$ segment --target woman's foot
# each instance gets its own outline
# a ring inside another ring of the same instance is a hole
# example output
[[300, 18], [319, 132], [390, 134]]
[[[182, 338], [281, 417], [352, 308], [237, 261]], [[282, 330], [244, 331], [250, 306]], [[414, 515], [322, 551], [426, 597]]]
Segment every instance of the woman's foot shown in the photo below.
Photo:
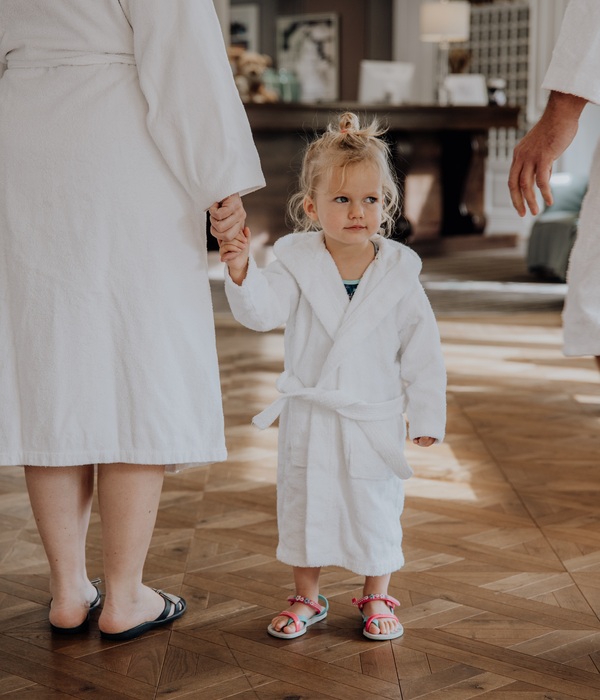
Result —
[[[165, 609], [165, 599], [151, 587], [141, 586], [134, 596], [125, 601], [114, 602], [110, 597], [106, 598], [98, 623], [101, 633], [116, 634], [130, 630], [142, 624], [153, 621], [160, 617]], [[167, 595], [175, 601], [179, 601], [180, 597]]]
[[54, 591], [51, 583], [51, 595], [49, 621], [52, 628], [56, 631], [65, 631], [78, 630], [87, 622], [90, 611], [100, 604], [99, 591], [95, 584], [99, 583], [99, 579], [92, 582], [85, 578], [80, 587]]

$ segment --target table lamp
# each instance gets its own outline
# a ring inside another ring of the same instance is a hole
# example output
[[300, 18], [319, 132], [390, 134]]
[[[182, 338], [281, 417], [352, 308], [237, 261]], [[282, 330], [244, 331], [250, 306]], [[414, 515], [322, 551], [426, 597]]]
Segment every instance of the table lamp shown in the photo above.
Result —
[[470, 32], [470, 3], [463, 0], [441, 0], [437, 2], [426, 2], [421, 6], [420, 17], [420, 37], [422, 41], [438, 43], [440, 51], [440, 58], [438, 72], [438, 104], [447, 104], [447, 97], [444, 82], [448, 72], [448, 63], [449, 43], [454, 42], [463, 42], [468, 40]]

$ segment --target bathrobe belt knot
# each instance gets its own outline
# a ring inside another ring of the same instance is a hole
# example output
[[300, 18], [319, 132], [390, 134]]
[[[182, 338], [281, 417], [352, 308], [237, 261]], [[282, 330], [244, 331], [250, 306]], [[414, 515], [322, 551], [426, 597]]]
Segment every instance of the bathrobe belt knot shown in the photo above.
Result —
[[[277, 387], [282, 395], [252, 419], [253, 424], [262, 430], [270, 426], [279, 416], [288, 400], [295, 398], [310, 402], [324, 408], [334, 411], [340, 416], [352, 422], [350, 429], [359, 429], [363, 431], [371, 444], [395, 473], [402, 478], [409, 478], [413, 474], [404, 457], [403, 444], [399, 443], [398, 436], [383, 428], [381, 422], [401, 416], [404, 408], [404, 402], [401, 396], [384, 402], [372, 403], [358, 399], [345, 391], [318, 387], [305, 387], [297, 377], [284, 372], [277, 381]], [[342, 431], [345, 425], [349, 421], [342, 421]]]

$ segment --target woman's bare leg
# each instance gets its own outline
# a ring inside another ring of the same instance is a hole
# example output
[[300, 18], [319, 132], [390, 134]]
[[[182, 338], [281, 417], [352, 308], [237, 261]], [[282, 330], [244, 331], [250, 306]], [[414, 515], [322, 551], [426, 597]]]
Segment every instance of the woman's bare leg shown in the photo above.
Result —
[[[320, 568], [294, 567], [295, 593], [318, 603]], [[286, 616], [277, 616], [271, 621], [274, 629], [288, 633], [293, 633], [298, 631], [294, 622], [288, 625], [286, 624], [290, 618]], [[309, 618], [317, 613], [314, 609], [304, 604], [295, 602], [286, 608], [294, 612], [298, 616], [302, 615]]]
[[98, 494], [102, 530], [105, 588], [106, 594], [103, 609], [99, 619], [100, 630], [107, 633], [118, 633], [158, 617], [165, 607], [165, 601], [156, 593], [142, 583], [143, 569], [154, 529], [164, 477], [164, 466], [120, 464], [99, 464], [98, 471]]
[[[390, 580], [391, 574], [375, 577], [366, 577], [363, 591], [363, 595], [378, 594], [387, 594]], [[372, 634], [391, 634], [396, 631], [398, 627], [398, 623], [391, 619], [378, 619], [379, 627], [372, 623], [367, 631]], [[389, 608], [382, 600], [375, 600], [365, 604], [362, 611], [366, 617], [376, 614], [390, 614]]]
[[92, 503], [94, 480], [94, 469], [92, 465], [69, 467], [47, 467], [25, 466], [26, 483], [34, 516], [50, 567], [50, 591], [52, 599], [49, 622], [58, 627], [75, 627], [82, 623], [89, 611], [89, 604], [96, 598], [96, 591], [87, 577], [85, 554], [86, 537], [89, 524]]

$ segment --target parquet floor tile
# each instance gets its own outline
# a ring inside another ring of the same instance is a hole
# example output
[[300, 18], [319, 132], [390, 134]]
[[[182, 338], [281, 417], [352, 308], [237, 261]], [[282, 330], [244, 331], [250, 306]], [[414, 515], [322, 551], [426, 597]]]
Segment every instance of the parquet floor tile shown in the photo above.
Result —
[[[407, 630], [401, 639], [375, 645], [361, 635], [359, 615], [349, 601], [361, 591], [361, 577], [333, 566], [323, 571], [322, 590], [331, 603], [328, 619], [297, 640], [281, 641], [268, 636], [265, 627], [293, 590], [289, 569], [276, 560], [276, 426], [261, 432], [251, 427], [250, 418], [276, 397], [275, 379], [282, 366], [282, 332], [256, 334], [237, 326], [225, 312], [216, 313], [229, 456], [228, 462], [167, 477], [146, 569], [147, 583], [185, 595], [189, 611], [169, 629], [161, 629], [129, 643], [111, 644], [100, 639], [94, 614], [89, 634], [53, 639], [47, 624], [48, 587], [47, 568], [26, 495], [22, 469], [10, 467], [0, 469], [0, 696], [42, 700], [75, 698], [201, 700], [379, 700], [597, 700], [600, 696], [600, 377], [590, 359], [562, 357], [559, 308], [516, 314], [514, 293], [505, 312], [501, 298], [487, 316], [478, 302], [456, 314], [449, 291], [432, 295], [439, 318], [449, 376], [447, 442], [428, 450], [406, 445], [416, 476], [406, 484], [405, 536], [406, 567], [393, 575], [390, 592], [402, 602], [397, 614]], [[101, 534], [95, 506], [88, 540], [90, 576], [102, 575]], [[440, 280], [448, 266], [439, 262], [428, 279]], [[502, 259], [503, 274], [509, 275], [509, 259]]]

